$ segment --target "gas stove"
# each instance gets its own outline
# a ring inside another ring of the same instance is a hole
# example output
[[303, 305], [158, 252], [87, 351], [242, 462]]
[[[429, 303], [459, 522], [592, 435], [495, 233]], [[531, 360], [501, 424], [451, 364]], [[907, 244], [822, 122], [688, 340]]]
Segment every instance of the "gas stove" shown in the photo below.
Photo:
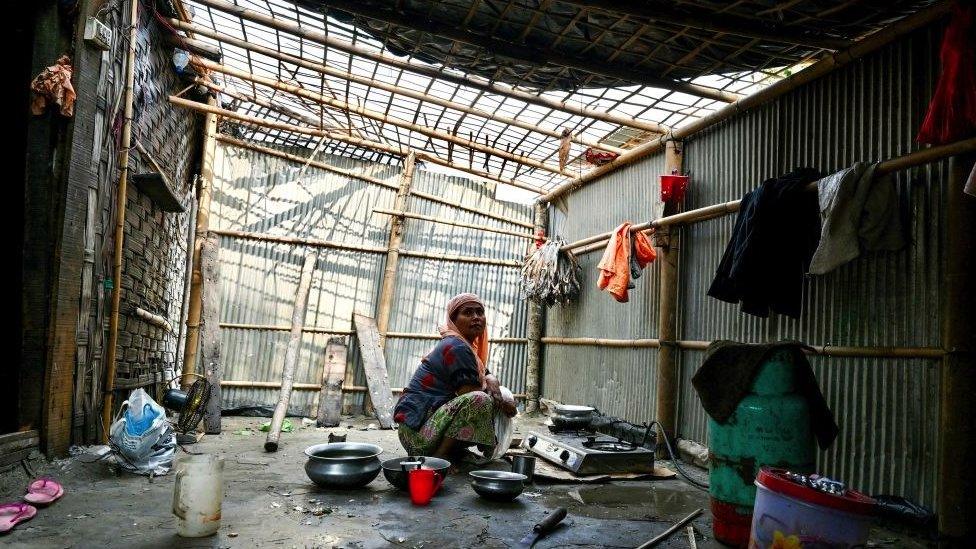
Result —
[[570, 430], [546, 433], [540, 432], [529, 432], [521, 444], [530, 452], [556, 465], [580, 475], [620, 473], [652, 473], [654, 469], [654, 451], [634, 442], [624, 441], [615, 437], [595, 432]]

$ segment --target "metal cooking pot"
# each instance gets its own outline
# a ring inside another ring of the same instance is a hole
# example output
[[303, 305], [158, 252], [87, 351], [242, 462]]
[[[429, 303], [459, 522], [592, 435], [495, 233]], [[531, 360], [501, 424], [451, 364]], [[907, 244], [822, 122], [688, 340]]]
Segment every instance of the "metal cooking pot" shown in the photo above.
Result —
[[377, 477], [382, 467], [377, 456], [384, 451], [381, 447], [373, 444], [344, 442], [341, 443], [329, 443], [314, 445], [306, 448], [305, 453], [309, 458], [305, 465], [306, 474], [316, 484], [325, 488], [338, 488], [342, 489], [363, 487]]
[[558, 430], [580, 430], [589, 428], [591, 423], [596, 416], [596, 409], [588, 406], [570, 405], [561, 405], [554, 406], [554, 413], [550, 418], [554, 427]]
[[512, 501], [522, 493], [526, 479], [526, 475], [506, 471], [484, 470], [479, 470], [468, 473], [472, 479], [471, 486], [477, 494], [489, 500], [502, 501]]
[[554, 415], [564, 418], [590, 418], [596, 411], [595, 407], [576, 405], [559, 404], [554, 407]]
[[406, 491], [408, 488], [407, 470], [418, 468], [433, 470], [445, 476], [451, 465], [449, 461], [435, 457], [417, 456], [407, 456], [383, 461], [381, 465], [385, 478], [394, 486], [400, 490]]

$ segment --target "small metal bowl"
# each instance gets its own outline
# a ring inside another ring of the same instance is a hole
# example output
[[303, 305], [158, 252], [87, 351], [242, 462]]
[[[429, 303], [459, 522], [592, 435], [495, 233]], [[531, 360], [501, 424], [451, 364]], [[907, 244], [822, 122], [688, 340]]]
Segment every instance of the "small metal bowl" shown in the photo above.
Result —
[[318, 485], [325, 488], [336, 488], [345, 489], [362, 487], [370, 483], [380, 473], [381, 467], [378, 457], [384, 449], [373, 444], [344, 442], [320, 444], [308, 447], [305, 452], [309, 459], [306, 463], [305, 470], [309, 478]]
[[402, 469], [402, 464], [406, 462], [420, 462], [422, 469], [434, 470], [442, 475], [447, 476], [447, 471], [451, 465], [449, 461], [435, 457], [417, 456], [407, 456], [383, 461], [381, 465], [385, 478], [394, 486], [400, 490], [405, 491], [408, 489], [408, 480], [407, 473]]
[[506, 471], [484, 470], [479, 470], [468, 473], [472, 479], [471, 486], [478, 495], [484, 498], [495, 501], [511, 501], [518, 497], [524, 489], [524, 484], [527, 479], [526, 475]]

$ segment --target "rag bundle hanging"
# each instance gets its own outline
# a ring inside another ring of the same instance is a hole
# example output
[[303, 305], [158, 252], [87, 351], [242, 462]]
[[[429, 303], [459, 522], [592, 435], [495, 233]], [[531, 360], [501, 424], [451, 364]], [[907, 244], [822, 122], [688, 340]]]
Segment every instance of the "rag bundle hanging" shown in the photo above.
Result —
[[656, 252], [648, 239], [640, 230], [631, 235], [631, 222], [625, 222], [616, 228], [598, 265], [600, 272], [597, 283], [599, 289], [608, 291], [618, 302], [625, 303], [629, 300], [629, 290], [635, 287], [632, 280], [640, 277], [642, 269], [656, 258]]
[[859, 162], [848, 168], [819, 180], [817, 184], [822, 228], [820, 241], [810, 262], [809, 273], [822, 275], [858, 257], [862, 250], [872, 251], [897, 250], [904, 246], [904, 240], [896, 188], [889, 176], [874, 178], [877, 163]]
[[953, 14], [944, 34], [940, 52], [942, 71], [932, 100], [916, 139], [920, 143], [936, 145], [950, 143], [976, 134], [976, 44], [976, 2], [956, 1], [953, 7]]
[[71, 58], [64, 54], [57, 61], [55, 65], [48, 66], [32, 80], [30, 87], [33, 94], [31, 105], [31, 112], [35, 115], [42, 115], [49, 103], [59, 107], [59, 111], [62, 116], [69, 117], [73, 115], [74, 104], [76, 99], [76, 93], [71, 83], [72, 73]]

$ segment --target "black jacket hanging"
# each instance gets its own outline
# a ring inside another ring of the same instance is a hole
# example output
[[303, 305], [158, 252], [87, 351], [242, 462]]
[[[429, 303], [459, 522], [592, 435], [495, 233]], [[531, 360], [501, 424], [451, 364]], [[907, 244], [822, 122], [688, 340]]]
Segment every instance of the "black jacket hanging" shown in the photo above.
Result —
[[708, 295], [730, 303], [741, 303], [741, 311], [766, 318], [771, 311], [797, 318], [801, 308], [803, 278], [819, 241], [820, 229], [817, 193], [806, 189], [809, 183], [819, 179], [820, 174], [812, 168], [798, 168], [790, 173], [764, 181], [761, 185], [743, 196], [731, 238], [721, 260]]

